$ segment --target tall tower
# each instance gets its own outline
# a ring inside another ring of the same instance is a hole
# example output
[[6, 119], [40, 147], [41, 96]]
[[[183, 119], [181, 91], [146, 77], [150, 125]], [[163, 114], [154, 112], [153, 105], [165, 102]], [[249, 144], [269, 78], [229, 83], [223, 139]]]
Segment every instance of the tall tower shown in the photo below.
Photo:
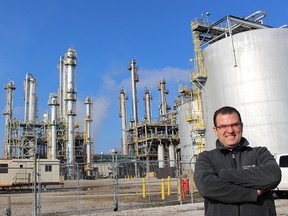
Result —
[[137, 89], [136, 84], [139, 80], [138, 73], [137, 75], [138, 68], [136, 64], [136, 60], [131, 60], [130, 65], [127, 69], [131, 71], [132, 89], [132, 101], [133, 117], [135, 128], [138, 122], [138, 105], [137, 107], [138, 102], [137, 93]]
[[35, 123], [37, 113], [37, 105], [36, 86], [36, 79], [29, 73], [27, 73], [26, 76], [24, 83], [24, 99], [25, 103], [24, 112], [24, 122], [33, 123]]
[[126, 104], [127, 96], [124, 89], [121, 89], [120, 92], [119, 102], [120, 104], [120, 112], [119, 116], [122, 120], [122, 153], [123, 155], [127, 155], [128, 153], [127, 133], [127, 113]]
[[77, 62], [76, 64], [77, 57], [76, 50], [71, 48], [70, 47], [64, 57], [64, 63], [66, 75], [65, 73], [63, 77], [67, 77], [66, 83], [64, 83], [66, 87], [64, 100], [66, 105], [67, 105], [66, 115], [67, 119], [67, 140], [66, 155], [67, 161], [70, 165], [74, 162], [75, 158], [75, 129], [74, 125], [76, 113], [76, 102], [77, 98], [76, 85], [76, 68]]
[[59, 104], [57, 100], [58, 99], [57, 95], [51, 94], [50, 93], [48, 105], [51, 106], [51, 143], [48, 149], [48, 158], [53, 159], [57, 159], [57, 127], [56, 129], [57, 123], [57, 106], [59, 106]]
[[144, 100], [145, 108], [145, 117], [148, 123], [151, 123], [152, 118], [152, 114], [151, 105], [152, 96], [150, 91], [146, 89], [145, 91], [145, 95], [143, 99]]
[[5, 112], [2, 114], [5, 115], [5, 132], [4, 149], [4, 157], [6, 158], [10, 158], [11, 156], [11, 131], [9, 130], [12, 117], [13, 103], [13, 93], [16, 88], [13, 81], [10, 81], [9, 83], [5, 85], [4, 89], [6, 90], [6, 98], [5, 103], [6, 105]]
[[160, 115], [162, 118], [163, 119], [167, 118], [167, 115], [169, 108], [170, 110], [169, 105], [168, 107], [166, 100], [167, 102], [167, 95], [169, 92], [166, 88], [166, 82], [163, 78], [163, 80], [160, 80], [158, 86], [158, 90], [160, 91], [161, 95], [160, 113]]
[[86, 109], [85, 124], [85, 129], [84, 131], [85, 137], [84, 141], [86, 145], [86, 156], [87, 160], [86, 161], [89, 166], [91, 162], [92, 151], [92, 147], [93, 143], [91, 133], [91, 124], [93, 120], [92, 119], [93, 115], [92, 106], [93, 108], [93, 103], [92, 99], [87, 97], [84, 104], [86, 105]]

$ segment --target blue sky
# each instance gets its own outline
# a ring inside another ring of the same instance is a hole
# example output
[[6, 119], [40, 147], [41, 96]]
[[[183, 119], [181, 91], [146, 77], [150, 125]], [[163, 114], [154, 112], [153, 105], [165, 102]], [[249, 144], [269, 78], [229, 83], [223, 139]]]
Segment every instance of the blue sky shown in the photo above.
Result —
[[[131, 107], [131, 84], [130, 73], [127, 69], [130, 59], [136, 59], [139, 70], [138, 96], [139, 102], [139, 119], [144, 118], [143, 105], [144, 88], [150, 89], [153, 97], [152, 105], [154, 118], [158, 117], [157, 109], [160, 99], [157, 84], [159, 80], [165, 78], [169, 92], [168, 102], [171, 107], [178, 92], [178, 80], [189, 85], [189, 59], [193, 57], [193, 49], [190, 22], [195, 18], [200, 17], [209, 11], [211, 20], [216, 21], [227, 15], [232, 15], [244, 17], [258, 10], [266, 11], [268, 15], [264, 20], [265, 24], [278, 27], [288, 23], [288, 1], [284, 0], [267, 1], [251, 0], [234, 1], [224, 0], [215, 1], [173, 0], [82, 0], [45, 0], [6, 1], [0, 0], [0, 84], [3, 88], [0, 92], [0, 110], [5, 111], [5, 92], [4, 87], [10, 80], [14, 81], [16, 88], [14, 96], [14, 117], [23, 120], [24, 114], [24, 99], [23, 83], [26, 73], [31, 73], [37, 79], [38, 111], [40, 120], [46, 110], [51, 111], [47, 105], [49, 93], [56, 92], [59, 86], [59, 74], [57, 66], [60, 57], [71, 47], [77, 50], [78, 58], [77, 73], [78, 121], [82, 124], [84, 116], [84, 99], [88, 96], [93, 98], [94, 104], [93, 137], [94, 137], [94, 153], [107, 152], [113, 148], [120, 148], [121, 130], [121, 120], [118, 116], [119, 112], [118, 98], [120, 89], [124, 88], [128, 96], [127, 106], [129, 120], [132, 116]], [[0, 140], [4, 139], [4, 115], [0, 122]]]

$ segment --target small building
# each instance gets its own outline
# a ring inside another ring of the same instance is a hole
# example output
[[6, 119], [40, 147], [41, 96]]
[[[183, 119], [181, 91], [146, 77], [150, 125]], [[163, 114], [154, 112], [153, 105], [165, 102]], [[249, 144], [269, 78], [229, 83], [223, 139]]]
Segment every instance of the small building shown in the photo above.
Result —
[[[29, 186], [33, 185], [35, 181], [34, 172], [34, 167], [35, 161], [31, 159], [0, 159], [0, 188], [19, 187], [25, 186]], [[37, 180], [37, 184], [41, 184], [45, 185], [52, 184], [60, 184], [60, 160], [44, 159], [39, 159], [36, 163]]]

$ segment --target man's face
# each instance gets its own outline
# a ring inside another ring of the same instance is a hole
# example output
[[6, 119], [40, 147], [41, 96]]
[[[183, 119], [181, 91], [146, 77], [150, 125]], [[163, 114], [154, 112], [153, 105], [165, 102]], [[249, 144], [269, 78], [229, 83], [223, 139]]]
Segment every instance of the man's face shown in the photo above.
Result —
[[243, 126], [237, 114], [238, 113], [233, 113], [229, 114], [218, 114], [216, 118], [216, 127], [212, 127], [216, 135], [221, 143], [228, 148], [233, 148], [233, 146], [239, 143], [242, 137]]

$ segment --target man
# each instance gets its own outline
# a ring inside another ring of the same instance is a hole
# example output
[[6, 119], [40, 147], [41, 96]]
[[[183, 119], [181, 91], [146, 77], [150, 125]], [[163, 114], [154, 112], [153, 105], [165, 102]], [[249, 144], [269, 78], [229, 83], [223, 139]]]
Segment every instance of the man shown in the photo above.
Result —
[[214, 125], [213, 130], [218, 138], [216, 142], [216, 148], [210, 151], [205, 151], [201, 153], [197, 159], [195, 166], [195, 183], [199, 192], [205, 198], [205, 216], [265, 216], [267, 215], [272, 216], [276, 215], [276, 211], [271, 189], [275, 188], [281, 180], [281, 170], [273, 157], [266, 147], [257, 147], [253, 148], [248, 146], [248, 142], [242, 135], [243, 129], [243, 125], [240, 114], [235, 108], [226, 106], [221, 108], [214, 113]]

